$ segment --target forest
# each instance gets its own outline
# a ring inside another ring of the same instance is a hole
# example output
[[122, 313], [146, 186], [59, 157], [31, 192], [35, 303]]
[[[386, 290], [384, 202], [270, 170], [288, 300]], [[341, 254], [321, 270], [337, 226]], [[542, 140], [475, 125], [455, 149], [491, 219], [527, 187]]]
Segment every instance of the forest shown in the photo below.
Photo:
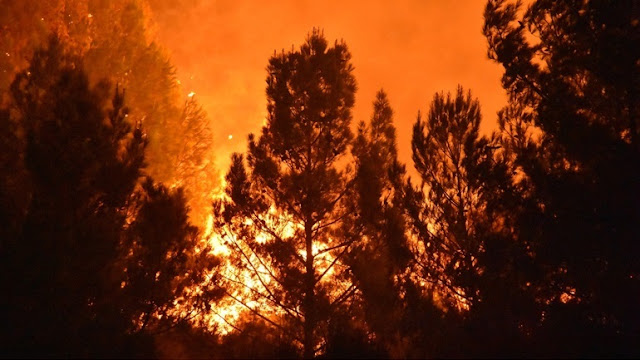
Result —
[[[322, 28], [312, 28], [294, 44], [272, 44], [278, 50], [264, 60], [265, 118], [260, 129], [242, 139], [246, 150], [227, 155], [229, 166], [216, 167], [216, 126], [193, 91], [186, 97], [170, 55], [154, 35], [151, 13], [170, 0], [0, 0], [0, 358], [513, 358], [640, 358], [640, 3], [633, 0], [485, 1], [482, 27], [487, 57], [500, 67], [506, 100], [498, 114], [483, 114], [477, 95], [463, 84], [423, 96], [429, 108], [410, 119], [396, 118], [390, 95], [382, 88], [369, 103], [369, 120], [359, 122], [352, 116], [358, 85], [348, 41], [328, 38]], [[400, 158], [397, 123], [411, 121], [411, 162]], [[480, 130], [483, 115], [498, 124], [488, 135]]]

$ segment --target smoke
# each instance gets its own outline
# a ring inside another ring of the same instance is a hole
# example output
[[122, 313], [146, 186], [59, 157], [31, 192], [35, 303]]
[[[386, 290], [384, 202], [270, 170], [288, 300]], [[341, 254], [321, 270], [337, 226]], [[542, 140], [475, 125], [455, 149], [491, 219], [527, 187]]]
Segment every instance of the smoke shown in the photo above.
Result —
[[396, 2], [382, 1], [354, 2], [333, 0], [317, 2], [293, 0], [264, 2], [223, 0], [150, 1], [159, 40], [170, 52], [186, 95], [191, 92], [203, 105], [213, 123], [219, 170], [225, 173], [231, 152], [245, 150], [247, 133], [259, 131], [266, 114], [265, 85], [267, 59], [276, 51], [298, 47], [312, 27], [321, 27], [329, 40], [345, 39], [352, 53], [358, 87], [354, 117], [355, 122], [370, 119], [375, 93], [381, 88], [386, 89], [395, 112], [400, 160], [410, 163], [410, 145], [411, 127], [419, 110], [424, 111], [436, 91], [454, 91], [458, 83], [472, 90], [482, 105], [483, 122], [482, 131], [489, 132], [495, 128], [497, 111], [506, 101], [506, 95], [500, 85], [501, 68], [486, 58], [486, 41], [482, 32], [484, 2], [475, 0], [451, 2], [413, 0]]

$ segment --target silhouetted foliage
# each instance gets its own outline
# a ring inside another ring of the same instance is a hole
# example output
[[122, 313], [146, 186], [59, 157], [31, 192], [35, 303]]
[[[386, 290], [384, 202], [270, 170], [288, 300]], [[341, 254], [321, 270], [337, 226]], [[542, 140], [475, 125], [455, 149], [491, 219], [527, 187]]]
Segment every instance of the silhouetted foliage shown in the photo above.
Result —
[[189, 223], [185, 198], [181, 188], [171, 192], [163, 186], [154, 184], [151, 178], [142, 183], [142, 191], [136, 194], [136, 203], [139, 207], [130, 215], [135, 219], [128, 227], [122, 249], [122, 259], [125, 275], [121, 283], [126, 301], [132, 312], [131, 317], [136, 320], [131, 331], [157, 333], [166, 331], [177, 323], [187, 321], [203, 314], [218, 299], [224, 294], [219, 286], [219, 276], [215, 271], [220, 261], [210, 254], [212, 245], [200, 240], [200, 234], [197, 228]]
[[[2, 286], [5, 291], [2, 301], [2, 346], [4, 355], [77, 357], [132, 356], [153, 356], [151, 332], [137, 331], [146, 320], [141, 314], [163, 315], [180, 294], [188, 301], [199, 301], [197, 297], [182, 294], [185, 286], [197, 284], [213, 267], [207, 250], [198, 256], [194, 253], [197, 230], [187, 222], [185, 199], [179, 193], [171, 195], [148, 179], [144, 186], [146, 198], [134, 196], [144, 165], [145, 138], [140, 127], [129, 123], [123, 92], [117, 89], [110, 102], [111, 87], [103, 81], [91, 87], [78, 58], [68, 54], [58, 39], [52, 36], [47, 48], [36, 51], [28, 69], [18, 74], [12, 84], [10, 110], [2, 112], [2, 126], [11, 132], [3, 134], [1, 145], [11, 147], [3, 156], [2, 181], [12, 186], [2, 195], [21, 200], [3, 208], [2, 222], [10, 225], [3, 234], [1, 254]], [[207, 303], [215, 302], [216, 296], [208, 296]], [[129, 284], [135, 284], [136, 292], [131, 293]], [[150, 229], [162, 230], [162, 236]]]
[[56, 35], [65, 46], [68, 52], [81, 58], [91, 84], [107, 79], [127, 89], [130, 119], [134, 122], [140, 121], [145, 128], [148, 140], [146, 155], [148, 165], [145, 171], [157, 181], [183, 187], [191, 213], [191, 221], [200, 226], [206, 225], [206, 218], [210, 213], [210, 198], [219, 180], [213, 164], [213, 146], [210, 121], [193, 96], [184, 102], [175, 68], [163, 48], [156, 43], [150, 32], [151, 23], [147, 0], [53, 0], [44, 2], [37, 0], [3, 1], [0, 17], [0, 49], [3, 55], [0, 59], [0, 104], [7, 101], [8, 87], [15, 74], [25, 69], [35, 50], [45, 44], [50, 35]]
[[327, 344], [322, 355], [318, 358], [329, 359], [376, 359], [388, 357], [386, 349], [371, 336], [367, 328], [363, 326], [361, 311], [357, 310], [357, 306], [351, 306], [333, 316], [329, 322], [326, 340]]
[[[497, 116], [498, 128], [491, 136], [480, 136], [480, 104], [469, 92], [436, 93], [425, 118], [419, 116], [413, 127], [412, 154], [419, 180], [411, 179], [398, 157], [393, 112], [385, 92], [377, 93], [371, 119], [352, 134], [351, 117], [356, 86], [350, 54], [344, 41], [331, 44], [315, 28], [300, 48], [273, 54], [267, 66], [267, 118], [259, 136], [249, 135], [247, 154], [232, 154], [225, 192], [213, 204], [213, 233], [204, 235], [196, 225], [205, 225], [217, 178], [213, 164], [212, 128], [200, 104], [192, 95], [184, 99], [171, 60], [150, 34], [150, 8], [177, 8], [177, 1], [113, 0], [0, 1], [0, 189], [0, 356], [30, 357], [365, 358], [488, 357], [636, 357], [640, 355], [640, 268], [639, 255], [640, 193], [640, 3], [632, 0], [534, 0], [524, 9], [519, 1], [488, 0], [483, 18], [489, 57], [505, 68], [502, 83], [510, 98]], [[222, 298], [238, 307], [216, 308]]]
[[509, 95], [509, 105], [500, 114], [502, 145], [519, 174], [517, 184], [526, 207], [517, 210], [519, 235], [528, 245], [537, 265], [544, 270], [540, 280], [545, 286], [536, 300], [544, 305], [535, 354], [562, 356], [613, 356], [638, 354], [640, 279], [637, 259], [640, 186], [640, 164], [637, 120], [640, 53], [638, 49], [640, 10], [635, 1], [535, 1], [522, 13], [520, 4], [501, 1], [489, 1], [486, 8], [484, 32], [489, 42], [489, 56], [504, 67], [503, 84]]
[[454, 96], [449, 95], [436, 94], [431, 104], [427, 120], [423, 122], [420, 116], [414, 126], [412, 142], [414, 164], [422, 179], [427, 195], [427, 199], [421, 199], [421, 190], [414, 193], [423, 208], [415, 211], [413, 224], [420, 236], [419, 241], [423, 244], [419, 262], [425, 280], [433, 284], [436, 289], [442, 291], [454, 306], [460, 301], [467, 305], [473, 304], [480, 295], [475, 287], [478, 283], [479, 270], [477, 260], [483, 245], [476, 231], [476, 223], [481, 221], [480, 217], [483, 210], [478, 189], [474, 188], [468, 178], [471, 154], [478, 149], [478, 132], [480, 121], [480, 110], [478, 100], [472, 100], [470, 92], [465, 96], [460, 86]]
[[[57, 39], [52, 37], [48, 48], [36, 52], [28, 70], [19, 74], [12, 84], [12, 110], [20, 124], [20, 135], [24, 135], [24, 148], [10, 152], [19, 160], [24, 150], [24, 165], [29, 177], [28, 202], [24, 221], [17, 237], [11, 240], [4, 253], [3, 272], [13, 276], [5, 277], [8, 303], [3, 309], [11, 332], [5, 339], [7, 348], [33, 355], [83, 356], [112, 353], [113, 336], [123, 334], [124, 320], [109, 303], [112, 294], [119, 286], [112, 274], [125, 216], [121, 209], [125, 207], [140, 174], [145, 143], [140, 129], [133, 129], [127, 121], [121, 93], [117, 90], [111, 108], [107, 108], [109, 92], [107, 84], [102, 83], [92, 89], [77, 60], [67, 55]], [[111, 333], [102, 329], [121, 329]]]
[[245, 358], [282, 359], [289, 359], [300, 358], [299, 349], [293, 341], [287, 336], [277, 331], [273, 332], [273, 326], [259, 317], [247, 312], [245, 317], [240, 319], [237, 325], [240, 330], [221, 337], [219, 341], [221, 347], [216, 356], [222, 358], [234, 358], [241, 359]]
[[193, 327], [186, 323], [181, 323], [168, 331], [155, 336], [159, 358], [236, 359], [260, 358], [265, 359], [292, 359], [299, 358], [299, 349], [290, 339], [279, 332], [274, 332], [272, 325], [260, 318], [250, 313], [244, 313], [235, 324], [239, 330], [222, 335], [202, 327]]
[[404, 282], [408, 281], [405, 274], [410, 258], [405, 228], [403, 196], [405, 169], [398, 161], [397, 156], [395, 128], [392, 123], [393, 113], [385, 92], [379, 91], [373, 104], [373, 114], [368, 125], [362, 122], [359, 127], [352, 149], [356, 164], [355, 186], [350, 195], [351, 218], [344, 223], [343, 229], [346, 238], [351, 237], [356, 245], [348, 252], [347, 261], [354, 276], [354, 281], [362, 297], [364, 313], [367, 325], [375, 335], [378, 344], [386, 349], [392, 357], [407, 357], [406, 343], [408, 334], [404, 333], [401, 324], [404, 308], [401, 294]]
[[258, 309], [250, 308], [303, 345], [304, 357], [311, 358], [318, 351], [332, 313], [353, 294], [354, 288], [348, 283], [341, 260], [353, 242], [332, 235], [345, 216], [344, 197], [349, 188], [349, 181], [344, 170], [340, 170], [339, 165], [351, 140], [350, 122], [356, 84], [351, 72], [350, 55], [345, 44], [337, 42], [330, 48], [320, 31], [313, 31], [299, 50], [274, 55], [269, 62], [267, 83], [268, 117], [259, 139], [249, 136], [248, 170], [242, 155], [234, 154], [227, 178], [227, 201], [215, 205], [218, 210], [217, 223], [232, 252], [231, 259], [235, 265], [251, 273], [252, 284], [243, 283], [249, 289], [251, 296], [274, 306], [281, 317], [270, 318]]

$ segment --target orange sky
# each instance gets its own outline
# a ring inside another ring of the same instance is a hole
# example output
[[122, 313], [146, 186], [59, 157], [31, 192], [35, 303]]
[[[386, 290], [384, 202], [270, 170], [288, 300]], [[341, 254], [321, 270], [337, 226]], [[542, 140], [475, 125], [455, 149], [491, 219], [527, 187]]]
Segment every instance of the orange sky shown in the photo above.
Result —
[[200, 0], [174, 2], [155, 14], [159, 39], [169, 51], [186, 94], [192, 91], [203, 105], [213, 123], [220, 170], [225, 174], [230, 152], [246, 151], [246, 134], [259, 131], [266, 114], [265, 85], [265, 67], [274, 50], [298, 48], [313, 27], [323, 28], [328, 41], [343, 38], [350, 48], [358, 86], [353, 121], [369, 120], [376, 91], [382, 87], [386, 90], [395, 113], [400, 159], [407, 163], [411, 163], [411, 127], [419, 110], [425, 113], [434, 93], [441, 91], [454, 91], [457, 83], [471, 89], [482, 105], [483, 129], [486, 133], [495, 127], [496, 113], [506, 101], [506, 96], [500, 85], [501, 67], [486, 58], [486, 41], [482, 34], [484, 0], [448, 1], [440, 0], [384, 1], [350, 1], [346, 0], [310, 1], [295, 0], [277, 1]]

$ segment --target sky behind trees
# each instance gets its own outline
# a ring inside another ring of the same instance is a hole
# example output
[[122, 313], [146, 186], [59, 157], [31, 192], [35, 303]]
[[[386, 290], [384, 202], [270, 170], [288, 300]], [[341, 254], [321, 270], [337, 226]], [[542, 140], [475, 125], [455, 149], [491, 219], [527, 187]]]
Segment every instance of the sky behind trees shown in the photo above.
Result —
[[368, 1], [364, 4], [351, 1], [305, 1], [244, 2], [228, 0], [200, 0], [190, 1], [164, 0], [152, 5], [159, 39], [169, 52], [176, 67], [185, 92], [194, 91], [216, 127], [215, 139], [219, 169], [227, 168], [231, 152], [246, 150], [246, 134], [259, 130], [266, 115], [264, 59], [283, 49], [288, 50], [314, 27], [322, 28], [327, 39], [345, 39], [353, 56], [354, 73], [358, 83], [354, 113], [355, 122], [369, 119], [372, 102], [378, 89], [384, 88], [394, 107], [398, 138], [399, 157], [404, 162], [411, 163], [410, 135], [418, 110], [425, 112], [434, 92], [453, 91], [459, 83], [473, 90], [480, 102], [483, 119], [480, 132], [487, 134], [496, 128], [496, 113], [506, 101], [506, 95], [500, 84], [501, 67], [487, 58], [486, 39], [482, 33], [484, 2], [475, 0], [454, 1]]
[[640, 2], [629, 0], [537, 0], [524, 6], [519, 0], [487, 0], [482, 10], [476, 2], [442, 5], [435, 1], [396, 4], [276, 3], [267, 8], [232, 2], [160, 0], [0, 0], [0, 125], [0, 320], [0, 357], [283, 358], [399, 358], [640, 357], [640, 241], [640, 124]]

